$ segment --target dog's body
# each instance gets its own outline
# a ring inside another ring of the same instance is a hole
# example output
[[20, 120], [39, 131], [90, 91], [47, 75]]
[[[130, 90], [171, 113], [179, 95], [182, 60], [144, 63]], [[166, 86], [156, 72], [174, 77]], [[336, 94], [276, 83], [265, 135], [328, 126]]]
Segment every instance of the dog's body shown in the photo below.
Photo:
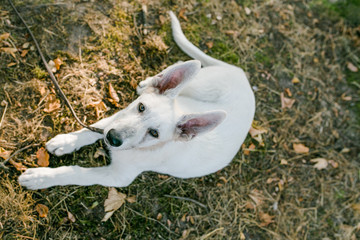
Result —
[[[86, 145], [91, 144], [104, 137], [106, 144], [110, 146], [111, 164], [107, 166], [95, 168], [84, 168], [77, 166], [68, 166], [56, 168], [34, 168], [26, 170], [19, 178], [20, 184], [30, 189], [39, 189], [59, 185], [91, 185], [98, 184], [106, 186], [124, 187], [128, 185], [141, 173], [145, 171], [153, 171], [182, 178], [197, 177], [212, 173], [226, 166], [232, 159], [239, 149], [247, 134], [253, 118], [255, 109], [255, 99], [248, 81], [242, 69], [236, 67], [207, 56], [187, 40], [182, 32], [180, 25], [174, 14], [170, 12], [174, 39], [181, 49], [196, 60], [176, 64], [169, 67], [159, 74], [140, 83], [138, 89], [139, 97], [126, 108], [110, 117], [97, 122], [93, 126], [104, 129], [104, 135], [84, 129], [68, 134], [61, 134], [50, 140], [46, 145], [48, 151], [58, 156], [70, 153]], [[200, 62], [205, 67], [201, 68]]]

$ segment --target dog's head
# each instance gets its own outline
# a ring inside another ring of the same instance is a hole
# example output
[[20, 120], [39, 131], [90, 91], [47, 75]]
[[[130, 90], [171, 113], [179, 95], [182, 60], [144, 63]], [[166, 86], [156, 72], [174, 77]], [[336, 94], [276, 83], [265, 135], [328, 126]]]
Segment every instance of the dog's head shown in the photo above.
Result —
[[197, 74], [201, 67], [200, 61], [193, 60], [171, 66], [152, 78], [140, 96], [126, 108], [121, 111], [116, 118], [105, 130], [105, 142], [110, 146], [120, 150], [136, 148], [155, 148], [164, 144], [170, 141], [188, 141], [200, 134], [210, 131], [223, 121], [226, 115], [225, 111], [213, 111], [200, 114], [194, 114], [182, 115], [177, 111], [176, 98], [187, 83]]

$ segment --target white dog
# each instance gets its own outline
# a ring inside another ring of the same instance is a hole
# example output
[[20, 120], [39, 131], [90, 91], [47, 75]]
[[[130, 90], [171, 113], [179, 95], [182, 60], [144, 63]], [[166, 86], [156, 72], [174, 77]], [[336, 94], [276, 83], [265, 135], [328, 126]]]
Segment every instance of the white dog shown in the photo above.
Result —
[[105, 186], [123, 187], [128, 185], [141, 173], [145, 171], [153, 171], [181, 178], [197, 177], [212, 173], [228, 165], [238, 151], [250, 128], [253, 119], [255, 108], [255, 99], [250, 85], [242, 69], [212, 58], [204, 53], [187, 40], [182, 31], [178, 19], [170, 12], [174, 40], [182, 50], [196, 60], [178, 63], [167, 68], [157, 75], [140, 82], [137, 92], [140, 96], [126, 108], [113, 115], [94, 124], [95, 127], [104, 129], [104, 135], [84, 129], [73, 133], [57, 135], [46, 144], [48, 151], [58, 156], [70, 153], [82, 147], [93, 143], [102, 138], [109, 147], [111, 158], [111, 164], [103, 167], [87, 168], [76, 166], [66, 166], [55, 168], [44, 167], [27, 169], [19, 178], [20, 184], [30, 189], [40, 189], [58, 185], [92, 185], [97, 184]]

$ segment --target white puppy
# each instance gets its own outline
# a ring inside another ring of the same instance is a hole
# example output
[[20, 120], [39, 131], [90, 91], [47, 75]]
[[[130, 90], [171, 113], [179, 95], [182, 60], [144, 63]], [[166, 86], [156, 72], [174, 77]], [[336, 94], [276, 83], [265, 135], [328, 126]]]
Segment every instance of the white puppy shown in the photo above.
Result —
[[84, 129], [73, 133], [57, 135], [46, 144], [48, 151], [58, 156], [70, 153], [82, 147], [93, 143], [100, 139], [104, 138], [109, 148], [111, 156], [111, 164], [103, 167], [87, 168], [76, 166], [66, 166], [55, 168], [35, 168], [27, 169], [19, 178], [20, 184], [30, 189], [40, 189], [58, 185], [92, 185], [97, 184], [105, 186], [123, 187], [128, 185], [141, 173], [145, 171], [153, 171], [182, 178], [197, 177], [212, 173], [228, 165], [238, 151], [246, 136], [253, 120], [255, 108], [255, 99], [248, 81], [242, 69], [212, 58], [204, 53], [187, 40], [182, 31], [178, 19], [170, 12], [174, 40], [182, 50], [196, 60], [176, 64], [167, 68], [157, 75], [141, 82], [137, 90], [140, 96], [126, 108], [110, 117], [101, 120], [92, 126], [104, 129], [104, 135]]

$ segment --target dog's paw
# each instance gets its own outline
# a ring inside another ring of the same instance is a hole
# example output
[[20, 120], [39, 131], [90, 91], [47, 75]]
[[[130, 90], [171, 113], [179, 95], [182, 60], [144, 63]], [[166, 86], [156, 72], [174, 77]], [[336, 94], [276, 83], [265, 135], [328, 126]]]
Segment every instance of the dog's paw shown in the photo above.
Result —
[[60, 134], [56, 136], [50, 140], [46, 143], [46, 147], [49, 152], [58, 156], [65, 155], [63, 154], [68, 154], [76, 150], [81, 147], [81, 145], [79, 146], [78, 140], [78, 136], [74, 134], [68, 133], [70, 134]]
[[20, 176], [18, 180], [20, 185], [27, 188], [32, 190], [41, 189], [47, 188], [53, 185], [52, 180], [53, 182], [53, 178], [51, 172], [51, 168], [43, 167], [39, 168], [32, 168], [28, 169], [23, 173]]

